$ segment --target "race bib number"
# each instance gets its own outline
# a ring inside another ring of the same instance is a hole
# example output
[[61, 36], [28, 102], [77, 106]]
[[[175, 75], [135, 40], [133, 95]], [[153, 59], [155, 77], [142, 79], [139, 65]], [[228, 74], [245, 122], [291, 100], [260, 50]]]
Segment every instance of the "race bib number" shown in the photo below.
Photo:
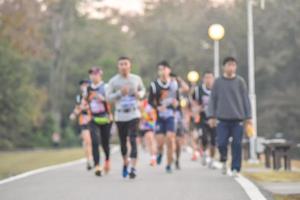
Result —
[[101, 113], [105, 112], [105, 107], [104, 103], [98, 100], [92, 100], [90, 104], [91, 112], [94, 113]]
[[209, 112], [208, 111], [208, 107], [210, 99], [210, 96], [206, 96], [206, 95], [202, 97], [202, 100], [204, 108], [205, 113]]
[[125, 96], [124, 98], [123, 96], [120, 102], [120, 105], [122, 109], [127, 110], [133, 109], [136, 108], [137, 102], [136, 98], [131, 96]]
[[159, 117], [164, 118], [168, 118], [174, 116], [174, 111], [171, 109], [166, 109], [166, 111], [160, 112], [159, 113]]

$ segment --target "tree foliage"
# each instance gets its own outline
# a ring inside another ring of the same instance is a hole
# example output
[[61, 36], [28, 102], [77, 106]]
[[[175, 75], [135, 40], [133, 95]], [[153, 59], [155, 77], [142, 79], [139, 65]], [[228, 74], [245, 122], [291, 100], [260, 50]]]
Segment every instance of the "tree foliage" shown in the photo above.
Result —
[[[213, 69], [213, 45], [206, 32], [211, 23], [222, 23], [226, 30], [225, 38], [220, 42], [221, 58], [228, 55], [235, 56], [239, 62], [239, 73], [247, 79], [247, 40], [246, 3], [242, 0], [237, 0], [233, 3], [215, 5], [212, 1], [194, 0], [146, 0], [144, 15], [128, 15], [109, 8], [102, 8], [97, 11], [108, 13], [104, 19], [92, 19], [78, 11], [78, 4], [84, 0], [66, 1], [60, 0], [27, 1], [23, 0], [3, 0], [0, 4], [0, 109], [0, 148], [7, 148], [33, 146], [47, 146], [51, 144], [51, 133], [59, 130], [68, 146], [77, 142], [75, 134], [71, 133], [75, 126], [67, 118], [75, 102], [74, 97], [78, 90], [78, 81], [87, 77], [87, 72], [90, 67], [96, 65], [104, 68], [104, 79], [107, 80], [116, 73], [116, 61], [119, 56], [125, 55], [133, 58], [134, 71], [142, 75], [144, 81], [148, 84], [156, 75], [155, 65], [162, 59], [170, 61], [175, 72], [185, 78], [188, 70], [197, 70], [201, 72]], [[267, 0], [266, 9], [262, 11], [258, 6], [254, 7], [256, 71], [256, 83], [258, 110], [259, 134], [270, 137], [276, 132], [284, 132], [286, 137], [295, 141], [300, 140], [299, 129], [300, 111], [299, 90], [300, 86], [299, 59], [297, 53], [300, 47], [300, 17], [299, 13], [300, 2], [293, 0], [278, 1]], [[129, 28], [128, 32], [121, 30], [125, 26]]]

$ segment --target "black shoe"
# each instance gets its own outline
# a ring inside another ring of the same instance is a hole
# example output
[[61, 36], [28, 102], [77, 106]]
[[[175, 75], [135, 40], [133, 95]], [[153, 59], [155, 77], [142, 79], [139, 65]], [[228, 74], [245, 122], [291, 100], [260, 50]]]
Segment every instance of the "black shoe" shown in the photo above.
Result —
[[166, 172], [170, 174], [172, 173], [172, 167], [169, 165], [167, 165], [166, 168]]
[[133, 168], [132, 168], [129, 174], [129, 178], [131, 179], [135, 179], [137, 175], [136, 174], [136, 170]]
[[159, 154], [157, 157], [157, 164], [160, 165], [162, 161], [162, 154]]
[[175, 168], [178, 170], [182, 169], [181, 168], [178, 160], [177, 162], [176, 160], [175, 164]]
[[95, 175], [100, 177], [101, 175], [102, 177], [102, 171], [99, 169], [95, 171]]
[[87, 170], [89, 171], [93, 168], [92, 167], [88, 162], [87, 166]]

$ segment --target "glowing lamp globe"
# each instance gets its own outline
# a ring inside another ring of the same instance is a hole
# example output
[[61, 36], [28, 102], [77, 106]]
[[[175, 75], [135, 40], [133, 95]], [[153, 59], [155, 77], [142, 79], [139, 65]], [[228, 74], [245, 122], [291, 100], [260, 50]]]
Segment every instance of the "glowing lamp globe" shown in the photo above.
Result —
[[188, 81], [192, 83], [195, 83], [199, 81], [200, 77], [199, 73], [196, 71], [190, 71], [187, 76]]
[[219, 24], [214, 24], [210, 26], [208, 30], [208, 34], [211, 39], [215, 41], [217, 41], [221, 40], [224, 36], [225, 34], [225, 30], [223, 26]]

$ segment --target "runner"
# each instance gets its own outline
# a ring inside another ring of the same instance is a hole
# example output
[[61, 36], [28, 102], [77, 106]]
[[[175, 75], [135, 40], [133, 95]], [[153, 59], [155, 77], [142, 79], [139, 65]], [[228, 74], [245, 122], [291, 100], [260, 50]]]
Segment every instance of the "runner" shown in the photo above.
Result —
[[[107, 96], [110, 102], [113, 102], [115, 105], [115, 120], [117, 124], [118, 128], [119, 136], [121, 147], [121, 151], [123, 158], [123, 167], [122, 174], [125, 179], [129, 174], [129, 178], [134, 179], [136, 176], [136, 166], [138, 150], [137, 149], [137, 135], [139, 123], [139, 119], [141, 118], [141, 113], [139, 109], [138, 101], [144, 97], [145, 93], [145, 89], [141, 78], [138, 76], [131, 73], [131, 60], [127, 57], [121, 57], [118, 61], [119, 74], [115, 75], [109, 82], [107, 92]], [[129, 172], [128, 170], [129, 164], [127, 144], [127, 140], [128, 136], [130, 141], [131, 151], [129, 156], [131, 160], [131, 167]]]
[[146, 100], [145, 98], [142, 102], [141, 100], [141, 108], [142, 116], [140, 126], [140, 132], [141, 138], [145, 140], [147, 150], [148, 150], [151, 156], [150, 164], [151, 166], [155, 166], [156, 164], [156, 147], [154, 133], [156, 121], [157, 117], [156, 112], [148, 102], [147, 98]]
[[76, 97], [77, 104], [74, 109], [70, 116], [70, 120], [75, 120], [77, 116], [78, 118], [78, 122], [80, 129], [80, 136], [82, 140], [82, 143], [84, 150], [87, 162], [87, 170], [91, 170], [92, 168], [92, 159], [93, 159], [92, 155], [92, 151], [91, 138], [89, 128], [89, 124], [91, 120], [91, 114], [90, 112], [88, 103], [83, 97], [86, 93], [88, 85], [89, 85], [89, 81], [85, 80], [81, 80], [80, 83], [81, 94]]
[[201, 135], [202, 133], [203, 132], [199, 131], [198, 125], [201, 119], [199, 114], [200, 112], [200, 106], [194, 102], [193, 98], [193, 94], [197, 85], [196, 86], [193, 82], [191, 89], [191, 91], [189, 97], [190, 104], [189, 108], [190, 114], [190, 133], [189, 131], [190, 140], [192, 148], [192, 155], [191, 160], [193, 161], [197, 161], [199, 157], [203, 155], [203, 150], [199, 144]]
[[[197, 125], [198, 131], [201, 132], [200, 136], [203, 153], [202, 154], [202, 164], [205, 165], [207, 164], [207, 160], [208, 156], [211, 158], [209, 163], [209, 167], [213, 169], [213, 160], [215, 156], [216, 140], [216, 132], [215, 128], [211, 128], [208, 124], [207, 112], [212, 88], [214, 80], [214, 76], [212, 72], [208, 71], [203, 74], [203, 81], [200, 85], [196, 87], [193, 93], [193, 99], [196, 106], [199, 106], [199, 119]], [[208, 146], [210, 151], [209, 156], [207, 152], [208, 148]]]
[[97, 67], [94, 67], [89, 70], [90, 78], [92, 82], [87, 91], [87, 97], [92, 115], [92, 120], [90, 124], [90, 128], [92, 141], [92, 145], [93, 155], [95, 167], [95, 176], [102, 176], [102, 169], [100, 157], [99, 146], [99, 142], [100, 140], [105, 155], [104, 170], [105, 173], [108, 173], [110, 169], [110, 148], [109, 144], [110, 138], [111, 123], [112, 119], [111, 118], [109, 106], [106, 100], [105, 94], [105, 90], [106, 86], [102, 79], [103, 71]]
[[220, 159], [223, 164], [222, 173], [227, 174], [227, 167], [226, 163], [227, 159], [227, 153], [229, 138], [232, 137], [232, 156], [231, 169], [233, 173], [233, 176], [238, 176], [241, 169], [242, 144], [243, 132], [243, 122], [247, 127], [252, 125], [251, 107], [246, 84], [243, 78], [236, 74], [237, 68], [237, 62], [235, 58], [231, 57], [226, 57], [223, 62], [223, 66], [224, 74], [215, 81], [211, 94], [211, 98], [208, 109], [208, 117], [210, 118], [209, 123], [211, 127], [217, 127], [217, 141], [219, 150], [221, 157]]
[[184, 145], [184, 136], [187, 131], [186, 129], [186, 125], [184, 120], [183, 111], [182, 109], [186, 108], [187, 105], [188, 107], [188, 99], [183, 95], [188, 94], [189, 90], [189, 86], [188, 85], [181, 77], [176, 75], [176, 74], [171, 73], [172, 80], [177, 82], [179, 89], [178, 91], [180, 96], [180, 102], [175, 112], [175, 128], [176, 136], [175, 151], [176, 155], [175, 162], [175, 167], [177, 170], [181, 169], [180, 163], [180, 159], [183, 143]]
[[[184, 123], [183, 119], [184, 119], [182, 111], [180, 106], [180, 108], [175, 111], [175, 128], [176, 136], [175, 151], [176, 155], [175, 162], [175, 167], [177, 170], [181, 169], [180, 160], [180, 159], [182, 148], [184, 141], [184, 133], [185, 135]], [[184, 101], [186, 100], [181, 100]]]
[[159, 78], [151, 83], [150, 90], [149, 99], [149, 103], [156, 109], [158, 116], [156, 127], [156, 137], [158, 146], [158, 150], [157, 163], [161, 165], [163, 151], [165, 142], [166, 138], [167, 150], [167, 162], [166, 171], [171, 174], [172, 170], [173, 155], [175, 148], [175, 140], [176, 136], [175, 131], [175, 112], [179, 104], [179, 100], [178, 83], [170, 78], [171, 70], [170, 65], [165, 61], [163, 61], [157, 65], [158, 69], [158, 74]]

